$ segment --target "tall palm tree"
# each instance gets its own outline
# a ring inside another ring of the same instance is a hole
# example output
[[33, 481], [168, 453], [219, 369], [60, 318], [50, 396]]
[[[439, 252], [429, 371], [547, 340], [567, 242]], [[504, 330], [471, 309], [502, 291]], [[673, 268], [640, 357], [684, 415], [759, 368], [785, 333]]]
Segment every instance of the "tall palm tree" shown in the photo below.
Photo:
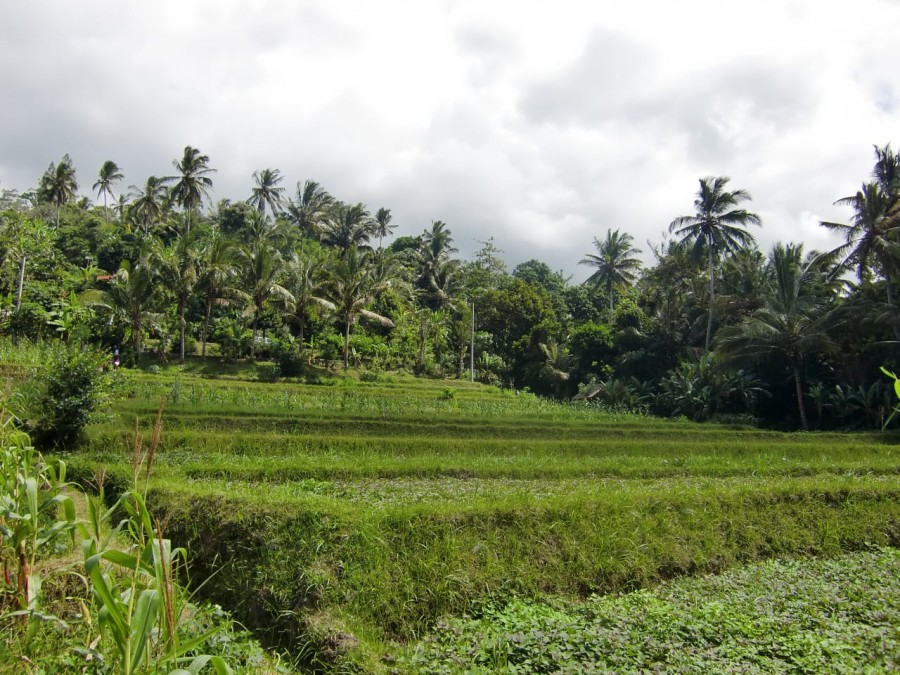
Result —
[[456, 248], [452, 246], [453, 240], [451, 232], [442, 220], [432, 221], [431, 229], [426, 229], [419, 239], [420, 243], [415, 255], [419, 268], [419, 281], [421, 286], [428, 289], [431, 285], [431, 280], [437, 276], [439, 272], [450, 259], [451, 254], [457, 252]]
[[58, 164], [51, 163], [41, 179], [39, 187], [39, 194], [41, 198], [54, 205], [56, 212], [56, 228], [59, 229], [60, 207], [73, 199], [78, 188], [74, 166], [68, 154], [65, 154]]
[[885, 279], [887, 302], [891, 306], [895, 305], [893, 281], [900, 271], [900, 173], [900, 160], [887, 145], [882, 149], [876, 148], [876, 163], [873, 173], [874, 180], [863, 184], [856, 194], [836, 200], [835, 205], [849, 206], [854, 210], [850, 223], [820, 222], [823, 226], [842, 235], [846, 242], [834, 251], [844, 257], [842, 265], [846, 267], [855, 266], [861, 282], [872, 266]]
[[166, 178], [166, 182], [174, 182], [171, 195], [174, 202], [182, 206], [186, 215], [186, 233], [190, 232], [192, 212], [201, 207], [204, 198], [208, 198], [213, 184], [209, 174], [216, 172], [209, 167], [209, 157], [200, 153], [200, 151], [190, 146], [186, 146], [181, 160], [173, 160], [173, 166], [180, 172], [180, 176], [174, 176]]
[[694, 204], [696, 214], [675, 218], [668, 228], [686, 245], [691, 243], [693, 256], [699, 260], [706, 254], [709, 274], [709, 303], [705, 347], [708, 352], [711, 342], [715, 296], [715, 262], [720, 255], [733, 252], [754, 242], [752, 235], [744, 228], [749, 224], [760, 225], [761, 221], [758, 215], [737, 207], [740, 203], [751, 199], [749, 193], [741, 189], [732, 191], [726, 190], [730, 177], [706, 177], [699, 180], [700, 184]]
[[251, 358], [255, 356], [255, 351], [258, 333], [259, 317], [270, 299], [279, 298], [289, 302], [293, 300], [290, 292], [280, 284], [283, 273], [283, 261], [277, 250], [267, 240], [259, 240], [247, 245], [241, 246], [237, 252], [237, 260], [242, 270], [241, 291], [247, 303], [245, 313], [253, 317], [252, 331]]
[[322, 224], [322, 242], [343, 252], [353, 248], [367, 245], [373, 231], [372, 226], [372, 219], [368, 211], [362, 203], [351, 205], [341, 203], [336, 205]]
[[777, 245], [771, 253], [768, 266], [771, 288], [763, 307], [755, 311], [740, 324], [723, 328], [717, 337], [717, 351], [727, 359], [735, 361], [768, 362], [779, 356], [787, 360], [791, 369], [799, 415], [803, 429], [809, 429], [804, 403], [802, 373], [805, 360], [809, 354], [826, 354], [834, 350], [835, 344], [829, 335], [831, 321], [835, 282], [829, 275], [831, 254], [803, 257], [803, 245]]
[[309, 318], [310, 308], [316, 306], [329, 310], [335, 310], [335, 304], [322, 296], [327, 279], [327, 266], [330, 261], [319, 249], [311, 253], [303, 254], [296, 252], [287, 259], [285, 266], [287, 280], [285, 284], [293, 299], [286, 303], [286, 308], [299, 327], [298, 341], [303, 345], [305, 338], [305, 331]]
[[179, 363], [184, 363], [185, 357], [186, 307], [199, 281], [201, 264], [200, 260], [201, 252], [195, 229], [195, 234], [181, 233], [164, 249], [156, 253], [154, 259], [161, 282], [175, 295], [179, 322]]
[[206, 357], [206, 345], [213, 306], [227, 306], [236, 301], [239, 295], [235, 288], [238, 272], [235, 262], [235, 249], [229, 238], [218, 231], [202, 245], [198, 262], [198, 288], [204, 300], [205, 310], [201, 339], [201, 357]]
[[299, 230], [302, 237], [316, 238], [318, 234], [320, 225], [325, 219], [334, 203], [334, 198], [315, 181], [307, 180], [302, 185], [299, 181], [296, 186], [296, 200], [290, 200], [286, 209], [287, 217]]
[[101, 167], [98, 179], [92, 187], [97, 192], [98, 197], [103, 196], [105, 221], [108, 224], [108, 214], [107, 197], [113, 198], [113, 184], [118, 182], [124, 178], [124, 176], [117, 164], [111, 160], [106, 160]]
[[283, 202], [284, 188], [279, 186], [283, 179], [281, 172], [277, 169], [267, 168], [261, 171], [255, 171], [252, 176], [255, 183], [251, 197], [247, 200], [248, 204], [257, 208], [259, 212], [264, 214], [267, 206], [271, 209], [273, 215], [277, 215]]
[[385, 286], [388, 280], [378, 277], [375, 273], [375, 268], [372, 262], [373, 256], [372, 251], [349, 247], [333, 266], [328, 287], [328, 294], [344, 322], [344, 348], [343, 359], [345, 369], [349, 364], [349, 338], [352, 324], [361, 316], [391, 328], [395, 325], [390, 319], [366, 309], [366, 307]]
[[165, 186], [167, 179], [154, 176], [149, 176], [143, 189], [131, 185], [130, 189], [133, 197], [132, 205], [134, 217], [140, 224], [144, 234], [148, 234], [153, 226], [160, 221], [165, 212], [167, 200], [167, 190]]
[[595, 237], [593, 242], [598, 254], [588, 254], [578, 263], [597, 269], [585, 282], [595, 288], [604, 285], [609, 301], [609, 324], [613, 324], [614, 302], [614, 292], [617, 288], [634, 283], [636, 279], [636, 273], [640, 268], [640, 260], [631, 256], [641, 251], [632, 245], [633, 241], [632, 235], [615, 230], [608, 229], [606, 237], [602, 242]]
[[383, 238], [388, 236], [392, 233], [396, 226], [391, 224], [392, 216], [390, 209], [382, 207], [376, 213], [374, 221], [373, 236], [379, 237], [379, 249], [381, 249]]

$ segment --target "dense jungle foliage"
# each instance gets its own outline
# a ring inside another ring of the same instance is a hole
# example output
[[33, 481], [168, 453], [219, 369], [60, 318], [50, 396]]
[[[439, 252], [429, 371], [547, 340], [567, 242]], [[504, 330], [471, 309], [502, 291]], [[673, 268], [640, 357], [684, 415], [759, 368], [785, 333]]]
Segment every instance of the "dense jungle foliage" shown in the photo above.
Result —
[[188, 145], [168, 176], [153, 176], [124, 190], [124, 173], [114, 161], [105, 161], [91, 187], [97, 206], [80, 193], [74, 165], [68, 155], [50, 165], [35, 190], [0, 192], [0, 331], [11, 336], [92, 342], [127, 366], [151, 358], [184, 360], [187, 354], [271, 360], [270, 377], [303, 375], [310, 366], [405, 371], [428, 376], [469, 378], [471, 356], [476, 380], [561, 398], [578, 395], [617, 409], [700, 420], [728, 419], [787, 429], [882, 427], [890, 415], [892, 386], [878, 366], [895, 367], [900, 321], [894, 290], [900, 268], [900, 158], [888, 145], [875, 149], [875, 167], [857, 193], [837, 200], [848, 208], [846, 223], [822, 223], [846, 242], [834, 251], [807, 251], [802, 244], [785, 242], [761, 252], [751, 232], [761, 219], [746, 207], [751, 197], [724, 177], [701, 178], [692, 211], [672, 219], [667, 239], [652, 245], [653, 265], [643, 266], [627, 226], [593, 239], [594, 250], [579, 261], [593, 270], [586, 283], [576, 285], [538, 259], [521, 262], [510, 272], [500, 257], [502, 243], [487, 239], [471, 261], [456, 259], [450, 226], [436, 219], [417, 237], [392, 237], [391, 210], [340, 200], [313, 180], [300, 181], [290, 194], [278, 169], [254, 171], [247, 200], [208, 204], [214, 173], [209, 157]]

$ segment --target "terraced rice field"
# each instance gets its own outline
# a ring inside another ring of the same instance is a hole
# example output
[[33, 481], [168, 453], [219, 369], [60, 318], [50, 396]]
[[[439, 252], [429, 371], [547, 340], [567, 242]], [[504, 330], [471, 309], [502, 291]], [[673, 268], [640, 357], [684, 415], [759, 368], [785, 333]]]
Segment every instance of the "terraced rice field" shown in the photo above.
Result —
[[395, 656], [433, 629], [438, 620], [509, 599], [576, 598], [646, 587], [675, 576], [719, 571], [764, 558], [822, 555], [900, 544], [900, 436], [880, 434], [783, 434], [747, 428], [696, 424], [609, 413], [581, 405], [563, 405], [470, 384], [398, 379], [325, 385], [271, 384], [135, 375], [121, 383], [123, 395], [109, 419], [90, 428], [88, 447], [70, 460], [74, 473], [87, 483], [102, 464], [110, 493], [130, 478], [135, 418], [146, 440], [160, 400], [165, 400], [164, 432], [148, 485], [150, 499], [172, 538], [190, 547], [194, 579], [217, 573], [201, 592], [306, 661], [322, 668], [371, 672], [396, 668]]

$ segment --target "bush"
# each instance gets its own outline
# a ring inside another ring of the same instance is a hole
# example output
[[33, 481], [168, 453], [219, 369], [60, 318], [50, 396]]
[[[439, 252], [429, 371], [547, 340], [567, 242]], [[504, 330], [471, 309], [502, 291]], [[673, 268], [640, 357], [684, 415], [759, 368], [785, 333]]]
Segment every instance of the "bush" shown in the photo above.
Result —
[[299, 344], [295, 343], [280, 350], [277, 356], [277, 360], [281, 375], [288, 377], [295, 377], [301, 375], [304, 371], [305, 352]]
[[22, 393], [20, 414], [36, 446], [40, 448], [67, 448], [77, 441], [93, 413], [103, 401], [106, 395], [108, 356], [98, 350], [78, 344], [54, 347], [44, 368], [36, 371]]

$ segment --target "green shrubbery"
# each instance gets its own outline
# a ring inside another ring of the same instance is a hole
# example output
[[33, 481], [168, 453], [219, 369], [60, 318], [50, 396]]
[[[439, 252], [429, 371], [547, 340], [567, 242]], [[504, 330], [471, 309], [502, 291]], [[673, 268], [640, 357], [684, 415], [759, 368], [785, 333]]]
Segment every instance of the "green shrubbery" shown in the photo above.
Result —
[[658, 672], [701, 673], [748, 672], [893, 672], [900, 668], [900, 560], [900, 551], [883, 549], [826, 560], [772, 562], [741, 568], [717, 577], [683, 580], [623, 596], [594, 597], [582, 603], [559, 601], [549, 605], [517, 601], [486, 607], [477, 618], [445, 619], [438, 624], [440, 632], [420, 641], [401, 662], [413, 672], [443, 673]]
[[108, 371], [112, 366], [110, 357], [91, 347], [78, 344], [58, 344], [46, 347], [46, 364], [36, 369], [18, 397], [18, 412], [36, 445], [41, 448], [67, 448], [77, 441], [83, 429], [106, 398], [109, 385]]

